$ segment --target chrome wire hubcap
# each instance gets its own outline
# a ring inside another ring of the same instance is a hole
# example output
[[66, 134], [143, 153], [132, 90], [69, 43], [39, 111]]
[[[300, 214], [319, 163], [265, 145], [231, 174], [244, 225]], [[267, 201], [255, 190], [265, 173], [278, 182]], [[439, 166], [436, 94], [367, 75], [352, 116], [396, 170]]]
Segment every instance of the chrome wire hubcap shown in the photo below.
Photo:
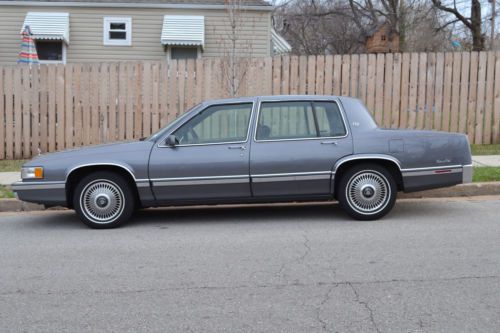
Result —
[[371, 171], [362, 171], [353, 176], [350, 180], [346, 188], [346, 196], [351, 207], [358, 212], [364, 214], [374, 214], [385, 208], [389, 201], [390, 195], [390, 188], [387, 179], [381, 174], [375, 171], [369, 170]]
[[108, 180], [97, 180], [85, 186], [87, 187], [82, 192], [80, 200], [82, 209], [85, 215], [90, 219], [96, 223], [108, 223], [112, 222], [119, 217], [123, 210], [124, 206], [124, 195], [120, 188], [114, 183]]

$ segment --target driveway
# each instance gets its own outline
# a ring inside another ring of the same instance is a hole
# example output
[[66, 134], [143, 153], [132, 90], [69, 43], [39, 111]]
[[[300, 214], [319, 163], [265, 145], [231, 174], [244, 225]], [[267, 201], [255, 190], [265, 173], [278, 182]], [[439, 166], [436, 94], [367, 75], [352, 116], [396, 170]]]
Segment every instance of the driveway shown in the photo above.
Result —
[[114, 230], [93, 230], [85, 228], [71, 211], [50, 211], [34, 213], [0, 213], [0, 332], [96, 332], [103, 331], [126, 332], [484, 332], [500, 332], [500, 241], [499, 196], [473, 199], [400, 200], [391, 214], [381, 221], [357, 222], [347, 219], [338, 206], [333, 204], [225, 208], [163, 209], [142, 211], [127, 227]]

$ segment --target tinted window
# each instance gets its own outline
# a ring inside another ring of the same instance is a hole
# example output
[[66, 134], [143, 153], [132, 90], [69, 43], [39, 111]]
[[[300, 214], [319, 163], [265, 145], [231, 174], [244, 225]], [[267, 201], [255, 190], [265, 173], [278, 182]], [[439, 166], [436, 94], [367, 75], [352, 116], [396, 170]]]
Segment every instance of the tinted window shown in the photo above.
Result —
[[310, 102], [265, 102], [261, 104], [257, 129], [256, 140], [291, 139], [317, 137], [315, 126], [312, 105]]
[[62, 41], [36, 41], [36, 49], [40, 60], [59, 61], [63, 60], [63, 46]]
[[321, 137], [329, 137], [344, 136], [346, 133], [341, 113], [338, 106], [336, 102], [314, 102], [314, 108], [318, 123], [319, 135]]
[[184, 59], [197, 59], [198, 57], [198, 49], [195, 47], [173, 47], [169, 50], [171, 50], [171, 59], [175, 60]]
[[222, 105], [212, 106], [205, 109], [182, 126], [174, 133], [180, 141], [180, 144], [199, 144], [246, 141], [246, 139], [252, 107], [252, 103], [246, 103], [244, 104]]

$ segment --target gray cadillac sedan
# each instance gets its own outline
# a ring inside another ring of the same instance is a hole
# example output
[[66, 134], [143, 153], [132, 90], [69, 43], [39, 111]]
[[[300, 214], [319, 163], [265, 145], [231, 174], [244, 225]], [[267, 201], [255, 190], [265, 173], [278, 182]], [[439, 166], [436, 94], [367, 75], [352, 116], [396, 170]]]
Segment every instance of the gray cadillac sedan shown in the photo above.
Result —
[[460, 134], [410, 130], [394, 130], [378, 128], [370, 114], [359, 100], [353, 98], [329, 96], [264, 96], [208, 101], [199, 104], [150, 137], [139, 141], [99, 145], [42, 155], [25, 164], [22, 169], [22, 181], [13, 184], [13, 189], [21, 200], [52, 206], [66, 206], [74, 209], [85, 224], [94, 228], [109, 228], [121, 225], [131, 217], [135, 209], [149, 207], [180, 205], [286, 202], [297, 201], [338, 200], [347, 214], [356, 219], [367, 220], [377, 219], [387, 214], [395, 204], [397, 191], [409, 192], [448, 186], [471, 181], [472, 175], [471, 155], [467, 136]]

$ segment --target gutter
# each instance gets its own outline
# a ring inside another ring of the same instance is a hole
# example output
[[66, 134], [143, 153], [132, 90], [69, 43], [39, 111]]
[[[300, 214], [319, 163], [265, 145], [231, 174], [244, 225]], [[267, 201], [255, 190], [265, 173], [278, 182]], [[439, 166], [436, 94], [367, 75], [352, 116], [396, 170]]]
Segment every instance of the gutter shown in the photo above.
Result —
[[[172, 9], [192, 9], [215, 10], [224, 10], [228, 7], [224, 5], [213, 5], [191, 4], [171, 4], [137, 3], [128, 3], [112, 2], [108, 3], [94, 2], [51, 2], [49, 1], [45, 2], [39, 1], [0, 1], [0, 6], [14, 6], [37, 7], [83, 7], [90, 8], [88, 7], [111, 8], [143, 8]], [[262, 11], [270, 11], [274, 10], [274, 6], [268, 5], [270, 6], [240, 6], [241, 10]]]

